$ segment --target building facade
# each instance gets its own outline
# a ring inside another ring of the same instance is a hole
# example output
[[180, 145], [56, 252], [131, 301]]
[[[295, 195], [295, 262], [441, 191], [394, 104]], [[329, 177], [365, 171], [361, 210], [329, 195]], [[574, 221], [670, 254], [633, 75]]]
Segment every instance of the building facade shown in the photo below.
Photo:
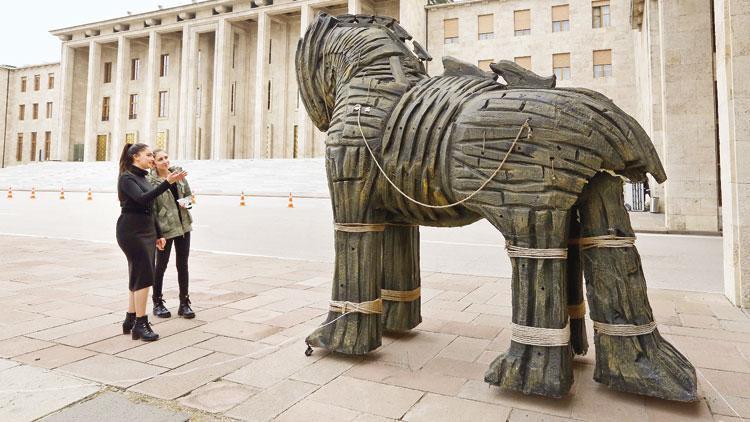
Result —
[[22, 67], [0, 66], [0, 134], [2, 134], [2, 147], [0, 161], [2, 167], [51, 159], [58, 132], [59, 94], [58, 86], [59, 64], [54, 63]]

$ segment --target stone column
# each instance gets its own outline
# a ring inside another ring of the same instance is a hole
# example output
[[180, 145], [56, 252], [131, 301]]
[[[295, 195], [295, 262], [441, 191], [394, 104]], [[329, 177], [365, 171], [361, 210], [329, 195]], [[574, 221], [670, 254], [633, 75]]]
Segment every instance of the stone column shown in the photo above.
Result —
[[98, 109], [99, 95], [101, 56], [101, 44], [94, 41], [89, 41], [89, 49], [87, 83], [86, 104], [84, 134], [84, 161], [94, 161], [96, 157], [96, 134], [97, 118], [96, 113]]
[[72, 47], [70, 47], [63, 43], [61, 54], [59, 99], [55, 105], [58, 107], [58, 114], [57, 133], [53, 141], [57, 140], [57, 145], [55, 159], [65, 161], [70, 160], [70, 132], [72, 99], [73, 95], [74, 61], [75, 53]]
[[125, 141], [125, 123], [127, 118], [128, 100], [127, 88], [128, 82], [130, 58], [130, 40], [123, 35], [118, 37], [117, 58], [115, 72], [115, 88], [113, 104], [110, 113], [113, 117], [113, 127], [111, 144], [110, 159], [114, 161], [119, 160], [121, 149]]
[[734, 304], [750, 309], [750, 121], [747, 117], [750, 113], [750, 83], [747, 78], [750, 68], [750, 49], [746, 48], [750, 35], [750, 28], [747, 23], [750, 19], [750, 5], [747, 1], [727, 0], [714, 0], [714, 23], [716, 39], [716, 72], [720, 146], [722, 202], [722, 223], [723, 229], [725, 294]]
[[[304, 158], [313, 157], [314, 126], [300, 98], [300, 107], [298, 111], [298, 148], [300, 157]], [[314, 10], [312, 6], [306, 4], [301, 6], [301, 16], [300, 35], [303, 36], [309, 25], [314, 17]]]
[[232, 24], [225, 19], [220, 19], [217, 25], [217, 29], [215, 34], [214, 67], [212, 111], [211, 160], [217, 160], [226, 158], [227, 130], [227, 116], [229, 112], [229, 91], [226, 87], [227, 83], [229, 66], [227, 61], [231, 59], [232, 37]]
[[178, 103], [178, 119], [177, 150], [175, 156], [182, 160], [187, 159], [188, 145], [190, 145], [188, 141], [188, 121], [190, 114], [188, 105], [191, 97], [190, 95], [191, 91], [189, 83], [189, 74], [191, 67], [196, 64], [191, 62], [191, 54], [192, 50], [189, 26], [185, 24], [182, 29], [182, 34], [180, 52], [180, 77]]
[[348, 14], [356, 15], [357, 14], [361, 14], [362, 12], [362, 4], [361, 0], [348, 0]]
[[267, 86], [268, 78], [267, 74], [268, 50], [270, 35], [270, 22], [266, 12], [262, 11], [258, 13], [257, 29], [256, 67], [254, 101], [254, 137], [253, 158], [264, 158], [264, 141], [266, 129], [266, 104]]
[[185, 146], [182, 150], [181, 159], [195, 159], [197, 155], [195, 137], [196, 109], [196, 82], [199, 72], [198, 66], [199, 36], [197, 32], [190, 30], [188, 44], [183, 44], [183, 48], [188, 48], [188, 64], [184, 81], [186, 82], [186, 100], [181, 107], [185, 106], [185, 112], [183, 117], [181, 114], [181, 121], [185, 126], [185, 130], [181, 141]]
[[161, 50], [161, 35], [155, 31], [150, 31], [149, 36], [146, 71], [146, 86], [144, 102], [143, 127], [144, 137], [142, 142], [154, 147], [156, 136], [156, 122], [158, 106], [159, 74]]

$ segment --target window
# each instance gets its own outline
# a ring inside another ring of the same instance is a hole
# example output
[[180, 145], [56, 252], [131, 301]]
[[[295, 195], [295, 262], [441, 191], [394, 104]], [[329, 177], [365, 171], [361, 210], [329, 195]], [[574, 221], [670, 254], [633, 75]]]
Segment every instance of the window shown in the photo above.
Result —
[[48, 73], [48, 89], [54, 89], [55, 83], [55, 77], [54, 73]]
[[478, 16], [478, 39], [481, 40], [491, 39], [495, 38], [494, 33], [494, 21], [493, 23], [494, 15], [492, 14]]
[[37, 103], [33, 103], [32, 106], [32, 119], [36, 120], [39, 116], [39, 104]]
[[52, 132], [49, 131], [45, 132], [44, 155], [45, 160], [49, 160], [50, 159], [51, 147], [51, 133]]
[[515, 57], [514, 59], [515, 63], [524, 68], [528, 70], [531, 70], [531, 56], [523, 56], [519, 57]]
[[231, 86], [230, 99], [230, 113], [234, 114], [235, 110], [235, 106], [236, 86], [236, 82], [232, 82]]
[[34, 91], [39, 91], [40, 89], [40, 75], [38, 74], [36, 75], [34, 75]]
[[444, 43], [447, 44], [458, 43], [458, 21], [457, 17], [452, 19], [444, 19]]
[[53, 103], [51, 102], [47, 102], [46, 105], [46, 117], [47, 119], [51, 119], [52, 117], [53, 107]]
[[21, 77], [21, 82], [20, 91], [22, 92], [26, 92], [27, 86], [27, 77]]
[[271, 64], [272, 60], [272, 39], [269, 39], [269, 43], [268, 58], [268, 64]]
[[24, 104], [20, 104], [19, 107], [19, 121], [23, 121], [25, 118], [25, 106]]
[[138, 109], [138, 95], [136, 94], [131, 94], [129, 100], [129, 119], [132, 120], [137, 119]]
[[570, 53], [560, 53], [558, 54], [553, 54], [553, 72], [557, 79], [558, 80], [570, 80]]
[[200, 117], [201, 113], [202, 101], [201, 88], [199, 85], [196, 89], [196, 104], [195, 108], [196, 112], [196, 117]]
[[110, 97], [104, 97], [103, 96], [102, 101], [101, 120], [104, 121], [109, 121], [110, 113]]
[[525, 35], [529, 35], [531, 30], [531, 20], [530, 9], [520, 10], [514, 11], [514, 33], [516, 36]]
[[18, 133], [17, 138], [16, 162], [20, 162], [22, 161], [23, 145], [24, 138], [23, 133]]
[[160, 60], [160, 77], [164, 77], [168, 75], [169, 61], [169, 55], [167, 54], [162, 54]]
[[570, 31], [569, 12], [569, 5], [565, 4], [565, 5], [552, 6], [552, 31], [557, 32]]
[[272, 89], [271, 82], [269, 79], [268, 83], [268, 87], [267, 94], [268, 92], [267, 99], [267, 109], [270, 110], [271, 108], [271, 100], [272, 92], [271, 87]]
[[158, 117], [163, 118], [168, 116], [168, 91], [159, 91]]
[[608, 77], [612, 75], [612, 57], [611, 50], [597, 50], [593, 52], [593, 70], [594, 78], [603, 78]]
[[131, 80], [137, 80], [139, 79], [140, 69], [140, 60], [139, 58], [135, 58], [131, 60]]
[[487, 59], [485, 60], [479, 60], [478, 63], [478, 67], [483, 70], [486, 71], [491, 71], [490, 67], [488, 66], [494, 61], [491, 59]]
[[103, 83], [111, 83], [112, 79], [112, 62], [105, 62], [104, 65], [103, 79]]
[[233, 38], [232, 55], [232, 60], [231, 58], [232, 63], [231, 66], [233, 70], [235, 67], [237, 49], [239, 48], [240, 37], [239, 34], [234, 34]]
[[606, 27], [610, 26], [610, 8], [608, 0], [602, 1], [592, 1], [592, 28], [599, 28]]
[[30, 161], [36, 161], [36, 154], [37, 136], [37, 132], [32, 132], [31, 135], [31, 140], [30, 157]]

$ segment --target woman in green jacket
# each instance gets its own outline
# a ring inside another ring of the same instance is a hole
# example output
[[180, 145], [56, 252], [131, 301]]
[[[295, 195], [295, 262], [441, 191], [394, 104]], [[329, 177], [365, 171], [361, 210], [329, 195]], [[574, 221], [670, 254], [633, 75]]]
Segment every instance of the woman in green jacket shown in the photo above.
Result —
[[[168, 318], [172, 315], [165, 305], [162, 295], [163, 278], [169, 261], [172, 246], [174, 243], [176, 255], [176, 265], [178, 276], [180, 306], [178, 310], [178, 315], [187, 318], [194, 318], [195, 314], [191, 308], [188, 292], [189, 277], [188, 272], [188, 261], [190, 245], [190, 237], [192, 218], [188, 210], [191, 206], [190, 199], [192, 193], [186, 179], [171, 185], [169, 189], [158, 197], [154, 203], [155, 214], [162, 232], [162, 236], [166, 241], [164, 248], [158, 251], [156, 256], [155, 275], [152, 298], [154, 303], [153, 312], [156, 317]], [[171, 171], [169, 155], [163, 150], [158, 149], [153, 152], [155, 164], [148, 177], [152, 185], [159, 186]]]

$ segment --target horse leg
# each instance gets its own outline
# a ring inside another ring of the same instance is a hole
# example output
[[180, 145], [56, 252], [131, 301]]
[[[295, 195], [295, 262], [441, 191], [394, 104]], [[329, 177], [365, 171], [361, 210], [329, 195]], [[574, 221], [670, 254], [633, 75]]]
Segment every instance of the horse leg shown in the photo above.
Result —
[[384, 278], [381, 292], [384, 305], [382, 317], [383, 329], [389, 331], [407, 331], [417, 326], [421, 321], [420, 276], [419, 245], [419, 226], [388, 224], [384, 233], [383, 266]]
[[[667, 341], [661, 337], [657, 329], [643, 334], [637, 333], [649, 331], [654, 318], [648, 301], [646, 283], [637, 249], [631, 245], [616, 244], [607, 246], [586, 245], [587, 238], [605, 235], [620, 237], [634, 237], [628, 214], [624, 206], [621, 179], [605, 173], [600, 173], [593, 177], [585, 189], [579, 202], [582, 227], [583, 261], [591, 319], [595, 322], [596, 365], [594, 375], [595, 380], [617, 390], [672, 400], [693, 401], [698, 399], [696, 388], [696, 373], [689, 361]], [[597, 323], [613, 324], [630, 332], [614, 331], [612, 327], [600, 325], [597, 330]]]
[[385, 228], [384, 217], [373, 210], [376, 201], [362, 192], [372, 192], [375, 173], [367, 152], [363, 147], [335, 146], [328, 145], [326, 152], [326, 167], [331, 195], [335, 225], [335, 262], [330, 309], [326, 321], [305, 339], [309, 346], [320, 347], [344, 354], [359, 355], [368, 353], [381, 345], [381, 324], [382, 302], [379, 291], [383, 281], [383, 235]]
[[[562, 397], [568, 392], [573, 382], [572, 359], [573, 352], [566, 339], [554, 341], [558, 345], [530, 345], [533, 341], [521, 339], [515, 327], [509, 349], [494, 360], [485, 375], [485, 381], [509, 390], [554, 397]], [[523, 328], [530, 327], [554, 329], [555, 337], [564, 337], [568, 332], [568, 313], [565, 281], [567, 260], [562, 258], [544, 259], [525, 257], [512, 258], [513, 273], [512, 278], [513, 323]], [[568, 238], [569, 210], [534, 210], [530, 208], [507, 208], [501, 213], [484, 214], [486, 218], [502, 231], [510, 245], [533, 249], [567, 249]], [[536, 335], [544, 340], [545, 332], [537, 330]]]

